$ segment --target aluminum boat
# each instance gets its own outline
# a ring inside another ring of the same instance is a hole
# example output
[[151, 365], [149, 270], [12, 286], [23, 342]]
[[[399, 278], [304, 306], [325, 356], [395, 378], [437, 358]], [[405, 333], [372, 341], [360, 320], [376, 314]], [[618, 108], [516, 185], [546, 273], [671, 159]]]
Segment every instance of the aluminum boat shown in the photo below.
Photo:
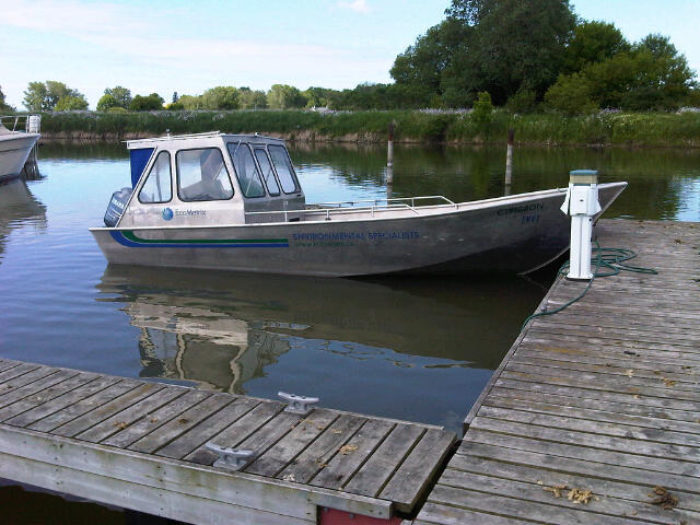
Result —
[[15, 125], [20, 117], [0, 117], [0, 183], [19, 176], [34, 146], [40, 137], [40, 133], [33, 133], [21, 131], [14, 129], [9, 129], [2, 124], [2, 118], [9, 118], [15, 119]]
[[[109, 264], [194, 268], [314, 276], [356, 276], [390, 274], [528, 273], [547, 264], [568, 249], [570, 220], [560, 209], [568, 189], [559, 188], [469, 202], [454, 202], [441, 195], [366, 201], [307, 204], [283, 140], [256, 135], [236, 135], [215, 132], [128, 141], [132, 186], [113, 193], [105, 215], [105, 227], [90, 228]], [[597, 185], [602, 213], [626, 187], [625, 181]]]

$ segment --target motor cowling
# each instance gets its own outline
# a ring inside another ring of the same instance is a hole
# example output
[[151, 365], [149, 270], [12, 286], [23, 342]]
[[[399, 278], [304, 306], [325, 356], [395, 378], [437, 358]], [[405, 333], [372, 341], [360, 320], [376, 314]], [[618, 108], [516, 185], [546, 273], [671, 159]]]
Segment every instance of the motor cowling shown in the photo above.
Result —
[[128, 187], [125, 187], [120, 190], [113, 192], [104, 217], [104, 222], [107, 227], [113, 227], [116, 225], [124, 211], [132, 192], [132, 188]]

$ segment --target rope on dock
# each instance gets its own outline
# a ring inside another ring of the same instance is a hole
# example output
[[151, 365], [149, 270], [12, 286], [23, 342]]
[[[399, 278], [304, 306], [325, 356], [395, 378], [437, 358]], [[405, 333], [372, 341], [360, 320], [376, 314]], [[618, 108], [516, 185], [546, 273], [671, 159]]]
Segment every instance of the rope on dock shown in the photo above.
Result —
[[[564, 310], [584, 297], [592, 285], [593, 281], [598, 277], [607, 277], [616, 275], [623, 271], [627, 271], [646, 274], [659, 274], [655, 269], [630, 265], [625, 263], [638, 255], [632, 250], [624, 248], [617, 248], [601, 247], [597, 241], [594, 241], [593, 255], [591, 258], [595, 263], [595, 268], [593, 275], [584, 289], [578, 296], [564, 304], [552, 310], [547, 310], [546, 304], [542, 311], [534, 313], [527, 318], [523, 323], [521, 327], [521, 331], [526, 327], [529, 322], [535, 318], [549, 315], [553, 315]], [[567, 275], [570, 261], [566, 261], [559, 270], [557, 275]]]

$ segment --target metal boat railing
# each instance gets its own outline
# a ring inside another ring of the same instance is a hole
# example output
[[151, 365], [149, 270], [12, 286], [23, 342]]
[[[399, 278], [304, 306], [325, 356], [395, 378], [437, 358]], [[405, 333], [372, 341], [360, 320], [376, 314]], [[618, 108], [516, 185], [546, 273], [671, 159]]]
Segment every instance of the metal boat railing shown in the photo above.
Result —
[[416, 204], [416, 201], [442, 201], [443, 205], [448, 205], [457, 209], [458, 205], [451, 200], [441, 195], [425, 196], [398, 198], [365, 199], [354, 201], [325, 202], [309, 205], [305, 209], [293, 210], [279, 210], [244, 212], [247, 217], [279, 215], [288, 223], [290, 214], [297, 220], [301, 215], [308, 214], [318, 215], [325, 213], [325, 220], [331, 220], [331, 215], [342, 213], [370, 213], [373, 218], [376, 212], [400, 210], [404, 209], [409, 210], [417, 215], [421, 215], [416, 208], [435, 206], [435, 204]]
[[[23, 131], [29, 133], [39, 133], [40, 121], [40, 116], [36, 115], [0, 115], [0, 124], [4, 126], [11, 131]], [[7, 126], [3, 121], [12, 121], [12, 127]], [[24, 119], [24, 127], [18, 127], [22, 119]]]

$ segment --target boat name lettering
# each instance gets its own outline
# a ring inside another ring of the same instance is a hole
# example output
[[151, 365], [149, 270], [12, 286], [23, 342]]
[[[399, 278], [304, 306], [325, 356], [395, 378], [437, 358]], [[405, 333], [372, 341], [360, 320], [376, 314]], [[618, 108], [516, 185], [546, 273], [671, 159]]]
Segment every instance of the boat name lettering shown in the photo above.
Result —
[[175, 210], [175, 215], [178, 216], [205, 216], [206, 214], [206, 210], [196, 210], [189, 209], [185, 210]]
[[420, 233], [413, 231], [394, 231], [390, 232], [331, 232], [323, 233], [319, 232], [311, 233], [293, 233], [292, 238], [296, 241], [310, 241], [314, 242], [325, 241], [349, 241], [382, 240], [403, 240], [416, 239], [420, 238]]
[[542, 210], [545, 206], [541, 203], [532, 203], [534, 204], [529, 204], [502, 209], [497, 210], [497, 215], [502, 216], [514, 214], [523, 213], [530, 211]]

